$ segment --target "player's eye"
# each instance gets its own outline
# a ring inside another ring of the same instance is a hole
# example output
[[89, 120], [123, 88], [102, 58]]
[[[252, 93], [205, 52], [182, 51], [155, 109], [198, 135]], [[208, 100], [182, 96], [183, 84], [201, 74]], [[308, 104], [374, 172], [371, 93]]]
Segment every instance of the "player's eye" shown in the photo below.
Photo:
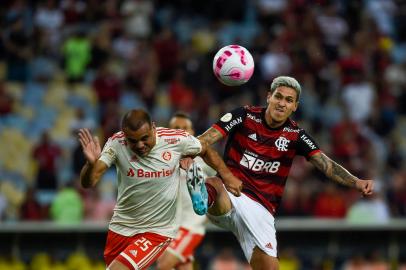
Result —
[[127, 141], [134, 144], [137, 143], [137, 140], [129, 138], [126, 138]]

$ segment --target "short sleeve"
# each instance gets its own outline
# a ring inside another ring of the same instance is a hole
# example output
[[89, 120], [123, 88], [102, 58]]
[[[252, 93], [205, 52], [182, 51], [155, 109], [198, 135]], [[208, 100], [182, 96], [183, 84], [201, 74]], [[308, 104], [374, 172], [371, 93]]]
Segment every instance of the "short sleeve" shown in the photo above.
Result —
[[299, 137], [297, 143], [298, 143], [297, 150], [297, 154], [303, 156], [307, 159], [308, 159], [313, 155], [321, 151], [313, 138], [303, 130], [302, 129], [299, 133]]
[[117, 156], [117, 148], [116, 150], [117, 145], [117, 141], [115, 141], [111, 138], [109, 138], [109, 139], [104, 146], [100, 158], [98, 159], [102, 161], [109, 167], [116, 162]]
[[246, 116], [246, 111], [245, 107], [239, 107], [223, 115], [212, 127], [216, 129], [220, 132], [221, 132], [224, 137], [226, 136], [232, 131], [243, 124], [243, 122]]
[[195, 137], [189, 134], [187, 134], [187, 135], [183, 140], [183, 150], [182, 154], [186, 156], [191, 155], [196, 156], [194, 155], [198, 155], [201, 152], [202, 148], [202, 146], [199, 140]]

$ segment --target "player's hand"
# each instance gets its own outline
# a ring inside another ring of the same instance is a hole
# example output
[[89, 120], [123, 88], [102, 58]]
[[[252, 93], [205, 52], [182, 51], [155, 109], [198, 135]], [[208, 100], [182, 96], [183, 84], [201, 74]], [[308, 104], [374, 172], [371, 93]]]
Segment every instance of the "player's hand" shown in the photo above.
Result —
[[365, 180], [357, 179], [355, 185], [356, 189], [362, 193], [362, 195], [366, 196], [371, 195], [373, 194], [374, 182], [373, 180]]
[[235, 177], [231, 172], [227, 177], [222, 177], [223, 183], [226, 189], [230, 192], [235, 196], [237, 197], [241, 196], [241, 192], [242, 188], [243, 187], [242, 182], [239, 178]]
[[78, 134], [79, 136], [79, 140], [81, 144], [83, 152], [87, 160], [90, 164], [94, 164], [99, 158], [101, 153], [101, 147], [97, 136], [93, 137], [89, 130], [85, 128], [86, 129], [80, 129]]
[[187, 157], [180, 159], [179, 164], [180, 162], [180, 166], [183, 170], [187, 170], [190, 167], [193, 162], [194, 162], [192, 158], [188, 157]]

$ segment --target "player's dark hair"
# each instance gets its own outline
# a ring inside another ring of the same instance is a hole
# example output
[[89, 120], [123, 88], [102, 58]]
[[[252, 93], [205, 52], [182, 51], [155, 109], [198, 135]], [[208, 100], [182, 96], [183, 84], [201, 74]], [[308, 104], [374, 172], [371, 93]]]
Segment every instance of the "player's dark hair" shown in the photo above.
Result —
[[301, 93], [301, 87], [299, 83], [295, 78], [287, 76], [279, 76], [274, 79], [271, 84], [270, 91], [271, 95], [276, 89], [276, 88], [284, 86], [287, 87], [289, 87], [295, 90], [297, 95], [297, 100], [295, 101], [299, 101]]
[[145, 111], [141, 109], [133, 109], [125, 114], [123, 117], [122, 122], [122, 129], [127, 128], [133, 131], [135, 131], [142, 127], [145, 123], [148, 123], [151, 127], [152, 125], [152, 121], [150, 115]]
[[179, 111], [175, 112], [172, 116], [172, 118], [175, 117], [184, 118], [190, 120], [191, 120], [191, 118], [189, 114], [185, 112], [181, 111]]

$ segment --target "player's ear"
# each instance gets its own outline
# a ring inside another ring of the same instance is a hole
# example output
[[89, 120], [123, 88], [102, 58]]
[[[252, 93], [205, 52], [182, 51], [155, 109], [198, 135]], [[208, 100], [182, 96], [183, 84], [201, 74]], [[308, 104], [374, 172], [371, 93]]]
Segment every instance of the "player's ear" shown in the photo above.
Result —
[[294, 109], [291, 111], [295, 112], [297, 109], [299, 105], [299, 102], [296, 102], [295, 105]]
[[268, 91], [266, 101], [268, 105], [269, 103], [269, 101], [272, 95], [271, 91]]

